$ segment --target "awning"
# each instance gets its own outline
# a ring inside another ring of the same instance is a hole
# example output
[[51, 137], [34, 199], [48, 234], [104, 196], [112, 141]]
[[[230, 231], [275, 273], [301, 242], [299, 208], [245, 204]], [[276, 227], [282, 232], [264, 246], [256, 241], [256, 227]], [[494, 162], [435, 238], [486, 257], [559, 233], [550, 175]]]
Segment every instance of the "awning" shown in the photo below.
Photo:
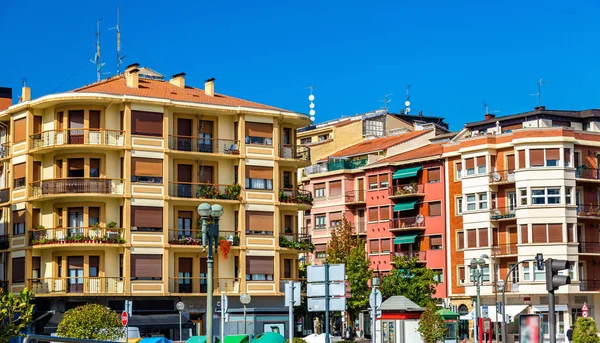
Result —
[[421, 169], [421, 166], [417, 166], [419, 167], [416, 167], [401, 169], [397, 171], [393, 174], [392, 179], [398, 179], [411, 177], [415, 177], [420, 169]]
[[420, 233], [406, 233], [398, 235], [394, 239], [394, 244], [410, 244], [414, 243], [416, 238], [419, 234]]
[[[509, 315], [513, 321], [516, 316], [525, 310], [529, 305], [506, 305], [506, 314]], [[490, 305], [488, 308], [488, 316], [492, 322], [496, 322], [496, 306]], [[460, 320], [471, 320], [474, 316], [474, 309], [469, 314], [460, 316]], [[502, 322], [502, 316], [499, 312], [498, 317], [498, 322]]]
[[[548, 312], [549, 308], [549, 306], [547, 305], [533, 305], [532, 308], [534, 312]], [[567, 305], [555, 305], [555, 310], [556, 312], [563, 311], [568, 311], [568, 309]]]
[[418, 200], [406, 200], [408, 201], [401, 202], [395, 205], [393, 209], [394, 212], [401, 211], [411, 210], [414, 209], [415, 205], [416, 204]]

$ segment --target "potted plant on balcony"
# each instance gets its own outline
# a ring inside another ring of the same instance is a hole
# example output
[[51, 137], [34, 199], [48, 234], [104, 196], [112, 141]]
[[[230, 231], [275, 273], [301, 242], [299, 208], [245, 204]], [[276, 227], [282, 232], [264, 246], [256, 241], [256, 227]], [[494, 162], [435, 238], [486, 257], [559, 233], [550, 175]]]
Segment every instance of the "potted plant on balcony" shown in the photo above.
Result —
[[219, 249], [220, 249], [224, 259], [227, 259], [231, 248], [232, 242], [231, 242], [223, 237], [219, 237]]
[[211, 199], [215, 199], [218, 197], [219, 193], [218, 189], [216, 189], [214, 185], [208, 184], [202, 184], [200, 185], [199, 185], [196, 193], [196, 197], [199, 198]]
[[239, 200], [240, 195], [241, 191], [241, 187], [238, 183], [233, 185], [229, 185], [225, 190], [225, 198], [231, 200]]
[[112, 221], [106, 224], [107, 232], [107, 237], [112, 238], [118, 238], [119, 236], [118, 230], [116, 229], [117, 223], [114, 221]]
[[41, 225], [39, 225], [35, 228], [34, 229], [34, 239], [39, 240], [46, 237], [46, 235], [45, 226]]

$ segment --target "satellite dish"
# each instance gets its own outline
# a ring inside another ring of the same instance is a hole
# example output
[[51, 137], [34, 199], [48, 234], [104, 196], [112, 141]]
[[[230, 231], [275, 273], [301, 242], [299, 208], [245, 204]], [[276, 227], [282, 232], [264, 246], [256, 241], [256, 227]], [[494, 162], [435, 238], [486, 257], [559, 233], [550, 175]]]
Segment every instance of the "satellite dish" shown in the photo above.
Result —
[[312, 110], [315, 106], [315, 105], [312, 101], [309, 106]]
[[408, 101], [405, 101], [404, 105], [405, 103], [405, 106], [409, 107], [407, 106], [410, 106], [410, 101], [406, 100]]
[[314, 99], [314, 95], [310, 94], [312, 95], [309, 95], [308, 99], [309, 101], [313, 101]]
[[411, 111], [410, 107], [407, 107], [406, 109], [406, 113], [409, 113]]
[[422, 224], [424, 221], [424, 216], [421, 214], [420, 214], [416, 216], [416, 223], [418, 224]]
[[492, 177], [493, 177], [493, 181], [496, 182], [502, 181], [501, 180], [502, 178], [500, 174], [498, 173], [494, 173]]
[[310, 115], [313, 116], [314, 116], [316, 112], [315, 111], [314, 109], [311, 109], [309, 112]]

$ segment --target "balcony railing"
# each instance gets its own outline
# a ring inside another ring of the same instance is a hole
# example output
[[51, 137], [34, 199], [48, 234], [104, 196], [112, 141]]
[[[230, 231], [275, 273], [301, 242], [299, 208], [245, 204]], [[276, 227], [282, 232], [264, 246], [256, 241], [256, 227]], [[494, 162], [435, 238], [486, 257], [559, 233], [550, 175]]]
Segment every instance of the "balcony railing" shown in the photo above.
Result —
[[314, 174], [323, 173], [328, 171], [327, 165], [323, 164], [316, 164], [306, 167], [304, 170], [304, 174], [309, 175]]
[[364, 222], [355, 222], [351, 225], [353, 225], [355, 229], [357, 234], [365, 234], [367, 233], [367, 229], [366, 222], [362, 221]]
[[366, 165], [368, 161], [368, 159], [364, 158], [366, 159], [354, 160], [332, 160], [328, 161], [327, 166], [328, 171], [332, 171], [346, 169], [354, 169], [359, 168]]
[[498, 255], [501, 256], [510, 255], [514, 255], [518, 253], [517, 247], [516, 243], [509, 243], [507, 244], [500, 244], [495, 247], [496, 250]]
[[169, 194], [171, 197], [186, 198], [211, 199], [232, 200], [240, 200], [241, 186], [238, 184], [229, 185], [225, 184], [195, 183], [175, 182], [171, 182], [169, 186]]
[[493, 220], [513, 219], [516, 218], [516, 208], [514, 207], [498, 207], [490, 209], [490, 219]]
[[78, 243], [93, 244], [123, 244], [126, 242], [124, 236], [124, 229], [120, 228], [90, 227], [69, 227], [65, 228], [54, 228], [34, 229], [30, 234], [30, 245], [34, 246], [56, 244], [74, 244]]
[[600, 170], [595, 168], [589, 168], [585, 166], [581, 166], [577, 168], [576, 167], [575, 174], [576, 178], [584, 179], [599, 180], [600, 178]]
[[91, 193], [98, 194], [123, 194], [123, 179], [91, 178], [66, 178], [64, 179], [51, 179], [38, 181], [31, 183], [32, 191], [32, 197], [50, 195], [73, 194]]
[[418, 261], [426, 261], [427, 257], [427, 251], [414, 251], [410, 252], [406, 251], [394, 251], [396, 252], [392, 252], [389, 254], [393, 257], [406, 257], [410, 259], [416, 257], [418, 258]]
[[[169, 293], [186, 293], [207, 294], [208, 277], [174, 277], [169, 279]], [[213, 278], [214, 292], [217, 293], [240, 293], [240, 278]]]
[[489, 173], [489, 182], [490, 184], [515, 182], [515, 175], [514, 170], [500, 170], [502, 171], [497, 171]]
[[307, 279], [303, 278], [280, 278], [279, 287], [279, 292], [285, 292], [285, 291], [286, 283], [287, 285], [290, 281], [293, 282], [300, 282], [303, 286], [307, 281]]
[[413, 217], [397, 218], [392, 219], [390, 224], [392, 229], [417, 228], [424, 228], [425, 226], [425, 218], [422, 216], [417, 216]]
[[239, 141], [235, 140], [209, 138], [189, 136], [183, 136], [171, 135], [169, 138], [169, 150], [196, 152], [213, 154], [240, 155], [239, 146]]
[[87, 128], [77, 128], [75, 129], [61, 129], [45, 131], [37, 134], [31, 135], [32, 143], [34, 149], [38, 148], [47, 147], [67, 145], [94, 145], [117, 146], [124, 146], [124, 131], [118, 130], [114, 130]]
[[600, 280], [590, 280], [582, 279], [584, 280], [580, 280], [580, 291], [600, 291]]
[[0, 235], [0, 250], [4, 250], [9, 248], [10, 244], [9, 234], [4, 234], [2, 235]]
[[307, 147], [299, 145], [283, 144], [280, 147], [280, 157], [286, 159], [292, 159], [302, 161], [310, 161], [310, 149]]
[[312, 205], [313, 199], [311, 192], [306, 190], [299, 189], [283, 188], [285, 189], [280, 189], [279, 194], [279, 201], [285, 203], [291, 203], [308, 205]]
[[409, 184], [394, 185], [390, 188], [390, 192], [389, 196], [395, 197], [396, 196], [407, 196], [415, 194], [424, 194], [424, 185], [422, 184], [413, 183]]
[[600, 242], [584, 241], [583, 242], [579, 242], [578, 252], [580, 253], [599, 254], [600, 254]]
[[75, 293], [84, 294], [120, 294], [124, 293], [124, 282], [122, 277], [57, 277], [51, 278], [29, 279], [28, 284], [29, 289], [35, 294]]
[[577, 215], [581, 217], [593, 217], [600, 218], [600, 206], [591, 204], [589, 205], [577, 205]]
[[8, 143], [1, 143], [0, 146], [0, 158], [4, 158], [10, 156], [10, 144]]
[[10, 201], [10, 188], [3, 188], [5, 189], [0, 189], [0, 203], [4, 203]]
[[314, 246], [311, 242], [311, 236], [307, 234], [289, 233], [281, 233], [279, 239], [279, 247], [305, 251], [314, 251]]
[[355, 190], [357, 191], [353, 191], [347, 192], [345, 194], [345, 203], [364, 203], [366, 198], [366, 191], [364, 190]]
[[[197, 229], [169, 229], [169, 244], [174, 245], [187, 245], [202, 246], [202, 234], [201, 230]], [[230, 242], [231, 246], [239, 246], [240, 242], [239, 231], [233, 231], [219, 230], [219, 238]]]

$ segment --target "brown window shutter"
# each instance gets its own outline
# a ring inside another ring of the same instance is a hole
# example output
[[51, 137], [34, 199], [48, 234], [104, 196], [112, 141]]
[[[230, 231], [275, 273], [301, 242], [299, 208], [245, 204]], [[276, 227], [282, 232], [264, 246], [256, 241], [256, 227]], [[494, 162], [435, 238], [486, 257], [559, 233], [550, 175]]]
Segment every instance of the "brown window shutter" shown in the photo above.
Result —
[[459, 281], [461, 280], [466, 281], [465, 278], [466, 276], [465, 271], [465, 267], [459, 267]]
[[82, 269], [84, 265], [84, 257], [82, 256], [69, 256], [68, 259], [68, 268], [71, 269]]
[[506, 168], [508, 171], [509, 172], [513, 172], [515, 169], [515, 155], [513, 154], [506, 156], [507, 160], [507, 164]]
[[533, 166], [544, 166], [545, 163], [544, 158], [544, 149], [530, 149], [529, 154], [530, 152], [530, 165]]
[[85, 159], [83, 158], [79, 158], [77, 159], [68, 159], [68, 167], [69, 171], [77, 171], [84, 170], [85, 166]]
[[163, 160], [161, 159], [140, 158], [136, 157], [131, 157], [132, 171], [132, 175], [138, 176], [157, 177], [162, 177], [163, 173]]
[[529, 243], [528, 236], [528, 225], [524, 224], [522, 225], [521, 226], [521, 240], [522, 244], [524, 244]]
[[100, 216], [100, 208], [98, 207], [89, 207], [88, 210], [88, 216], [92, 218], [99, 218]]
[[33, 133], [36, 134], [41, 133], [42, 129], [42, 116], [34, 116], [34, 118]]
[[551, 243], [562, 243], [563, 241], [563, 229], [562, 224], [548, 224], [548, 242]]
[[430, 202], [429, 204], [428, 202], [429, 211], [428, 215], [431, 216], [440, 216], [441, 214], [441, 202]]
[[135, 206], [131, 206], [131, 218], [132, 222], [131, 226], [142, 228], [163, 228], [163, 208], [161, 207]]
[[334, 181], [329, 183], [330, 193], [331, 196], [334, 196], [341, 195], [342, 191], [342, 186], [341, 181]]
[[273, 178], [273, 168], [268, 167], [250, 166], [246, 166], [246, 172], [247, 178], [258, 179], [265, 179], [272, 180]]
[[545, 243], [547, 242], [546, 231], [546, 224], [532, 224], [532, 243]]
[[455, 162], [455, 170], [458, 171], [462, 171], [462, 162]]
[[440, 235], [436, 236], [430, 236], [430, 245], [433, 246], [441, 246], [442, 244], [442, 236]]
[[315, 190], [320, 189], [325, 189], [325, 183], [320, 183], [322, 184], [315, 184]]
[[32, 210], [32, 228], [37, 228], [40, 224], [40, 210], [39, 208], [35, 208], [33, 209]]
[[273, 138], [273, 124], [264, 123], [246, 122], [246, 136], [256, 137], [269, 138]]
[[15, 120], [14, 123], [14, 135], [13, 139], [14, 143], [18, 143], [26, 140], [26, 118], [20, 118], [22, 119]]
[[487, 247], [489, 246], [488, 229], [489, 228], [480, 228], [478, 229], [479, 235], [479, 247]]
[[315, 244], [315, 252], [326, 252], [327, 247], [326, 244]]
[[12, 261], [12, 279], [13, 283], [21, 283], [25, 282], [25, 260], [24, 256], [19, 258], [13, 258]]
[[189, 219], [193, 218], [193, 212], [191, 211], [178, 211], [178, 218], [189, 218]]
[[559, 160], [560, 158], [560, 149], [556, 148], [551, 148], [553, 149], [546, 149], [546, 159], [549, 160]]
[[131, 128], [132, 134], [137, 135], [162, 136], [163, 132], [163, 113], [150, 112], [140, 111], [131, 111]]
[[373, 175], [368, 177], [368, 181], [369, 185], [372, 184], [377, 184], [377, 175]]
[[274, 258], [266, 256], [246, 256], [246, 274], [259, 274], [274, 275]]
[[571, 159], [571, 149], [567, 148], [565, 148], [564, 151], [564, 165], [566, 165], [570, 163]]
[[[72, 111], [68, 111], [69, 124], [69, 128], [72, 129], [77, 128], [75, 129], [80, 129], [84, 127], [84, 111], [82, 110], [70, 110]], [[77, 134], [81, 134], [80, 130]]]
[[199, 125], [198, 130], [199, 133], [202, 134], [208, 134], [212, 135], [213, 131], [213, 121], [205, 121], [201, 120], [198, 124]]
[[212, 184], [213, 182], [213, 174], [214, 174], [212, 166], [202, 166], [198, 169], [200, 169], [199, 173], [198, 178], [199, 183], [205, 183]]
[[457, 241], [456, 243], [457, 249], [464, 249], [464, 232], [457, 232]]
[[100, 120], [101, 112], [97, 110], [90, 110], [89, 113], [89, 128], [94, 129], [99, 129], [100, 127]]
[[40, 269], [41, 263], [41, 257], [32, 257], [32, 269]]
[[27, 177], [26, 176], [26, 163], [22, 163], [14, 165], [13, 166], [13, 170], [14, 176], [13, 174], [13, 179], [18, 179]]
[[498, 233], [498, 228], [492, 228], [492, 246], [498, 246], [499, 242], [498, 241], [499, 238]]
[[485, 166], [486, 166], [486, 157], [484, 156], [481, 156], [477, 157], [477, 165], [478, 167]]
[[191, 165], [179, 164], [177, 166], [177, 181], [183, 183], [191, 183], [192, 181], [192, 170], [193, 166]]
[[178, 268], [179, 272], [183, 272], [192, 273], [193, 258], [179, 258], [178, 261]]
[[492, 169], [496, 169], [497, 167], [497, 156], [495, 155], [490, 155], [490, 165]]
[[520, 150], [518, 151], [519, 165], [519, 169], [527, 168], [526, 167], [526, 159], [525, 150]]
[[331, 212], [333, 213], [329, 213], [329, 220], [331, 221], [342, 220], [343, 217], [342, 212]]
[[12, 222], [15, 223], [25, 223], [25, 215], [26, 211], [24, 210], [17, 210], [12, 212]]
[[567, 228], [567, 242], [575, 242], [574, 235], [575, 230], [573, 225], [568, 225]]
[[145, 278], [162, 279], [162, 255], [136, 254], [131, 254], [131, 276], [135, 278]]
[[292, 261], [294, 260], [290, 259], [284, 259], [283, 273], [283, 277], [286, 278], [292, 278], [293, 266]]
[[472, 230], [467, 230], [467, 248], [472, 248], [477, 247], [477, 230], [475, 229], [470, 229]]
[[580, 158], [580, 154], [576, 153], [574, 155], [574, 167], [578, 167], [581, 166]]
[[369, 240], [370, 252], [371, 253], [379, 253], [379, 240], [371, 240], [370, 242]]
[[273, 212], [269, 212], [247, 211], [247, 229], [254, 231], [263, 231], [272, 232], [274, 229], [274, 216]]
[[381, 242], [381, 251], [384, 252], [390, 252], [390, 239], [382, 239]]
[[380, 183], [389, 182], [389, 174], [385, 173], [387, 174], [380, 174], [379, 177], [379, 181]]
[[378, 215], [378, 209], [377, 207], [373, 207], [368, 209], [369, 213], [369, 221], [377, 221], [379, 220]]
[[32, 174], [33, 180], [31, 181], [35, 182], [40, 180], [41, 178], [41, 161], [34, 161], [33, 164], [33, 176]]
[[469, 158], [465, 160], [466, 165], [466, 169], [474, 169], [475, 165], [475, 161], [474, 158]]
[[389, 206], [382, 206], [384, 207], [380, 207], [380, 220], [389, 220], [390, 218]]
[[427, 172], [428, 176], [428, 180], [429, 182], [434, 181], [439, 181], [440, 179], [440, 168], [435, 168], [431, 169], [428, 169]]

